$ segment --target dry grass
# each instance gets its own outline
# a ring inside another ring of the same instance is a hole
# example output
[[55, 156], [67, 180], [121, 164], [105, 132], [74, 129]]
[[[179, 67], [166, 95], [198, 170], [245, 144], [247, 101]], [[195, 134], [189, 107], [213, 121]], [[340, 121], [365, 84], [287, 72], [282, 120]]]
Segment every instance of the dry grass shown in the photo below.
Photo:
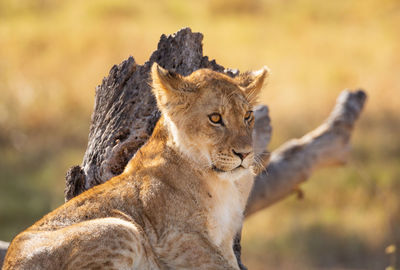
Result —
[[109, 1], [103, 0], [94, 1], [6, 0], [0, 2], [0, 205], [0, 239], [9, 241], [15, 234], [63, 201], [64, 174], [69, 166], [80, 163], [86, 144], [90, 115], [93, 104], [94, 88], [111, 67], [131, 55], [140, 63], [144, 62], [155, 48], [161, 33], [172, 33], [185, 25], [204, 34], [204, 52], [225, 66], [252, 69], [267, 64], [273, 73], [262, 100], [270, 106], [274, 129], [271, 150], [290, 137], [300, 136], [324, 119], [342, 88], [364, 87], [369, 95], [368, 103], [353, 138], [354, 146], [352, 159], [346, 168], [319, 171], [304, 187], [306, 197], [301, 202], [292, 198], [254, 216], [246, 221], [244, 233], [244, 261], [253, 269], [382, 269], [389, 264], [389, 258], [384, 252], [386, 245], [395, 244], [400, 247], [400, 118], [400, 34], [400, 4], [397, 0], [333, 1], [301, 0], [273, 1], [269, 0], [193, 1], [175, 0], [158, 2], [153, 0], [139, 2], [124, 0]]

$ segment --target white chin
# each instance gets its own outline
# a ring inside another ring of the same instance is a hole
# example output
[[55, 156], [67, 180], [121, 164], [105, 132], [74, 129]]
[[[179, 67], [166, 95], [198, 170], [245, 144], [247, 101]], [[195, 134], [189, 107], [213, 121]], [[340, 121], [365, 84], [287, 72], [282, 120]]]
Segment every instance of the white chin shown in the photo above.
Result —
[[231, 171], [223, 172], [218, 173], [218, 175], [221, 179], [229, 181], [234, 181], [245, 175], [245, 174], [249, 172], [249, 169], [244, 168], [240, 167], [241, 168], [237, 168]]

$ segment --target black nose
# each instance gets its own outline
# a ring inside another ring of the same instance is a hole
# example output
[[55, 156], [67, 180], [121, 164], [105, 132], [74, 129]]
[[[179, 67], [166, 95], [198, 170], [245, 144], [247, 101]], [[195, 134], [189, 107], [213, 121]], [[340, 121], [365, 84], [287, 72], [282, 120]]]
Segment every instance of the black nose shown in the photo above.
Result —
[[244, 160], [250, 153], [251, 152], [237, 152], [233, 149], [232, 148], [232, 152], [236, 155], [242, 159], [240, 160]]

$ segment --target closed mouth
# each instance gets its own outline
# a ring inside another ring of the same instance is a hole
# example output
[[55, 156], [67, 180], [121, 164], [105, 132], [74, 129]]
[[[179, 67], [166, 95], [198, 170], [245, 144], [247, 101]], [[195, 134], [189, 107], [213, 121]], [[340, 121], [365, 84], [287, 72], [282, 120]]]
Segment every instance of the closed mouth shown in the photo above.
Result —
[[[216, 167], [215, 165], [212, 165], [212, 170], [213, 170], [219, 173], [228, 172], [226, 171]], [[241, 165], [240, 165], [235, 168], [229, 171], [231, 171], [231, 172], [241, 169], [246, 169]]]
[[246, 168], [241, 165], [240, 165], [238, 166], [231, 171], [233, 171], [241, 169], [245, 169]]

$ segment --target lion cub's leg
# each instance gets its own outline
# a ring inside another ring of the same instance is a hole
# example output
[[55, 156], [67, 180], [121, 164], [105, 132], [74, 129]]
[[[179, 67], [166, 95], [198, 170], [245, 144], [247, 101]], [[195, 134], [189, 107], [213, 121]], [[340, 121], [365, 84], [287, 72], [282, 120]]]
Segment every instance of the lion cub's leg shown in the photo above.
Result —
[[17, 250], [15, 253], [17, 257], [13, 257], [13, 254], [7, 254], [5, 269], [72, 269], [76, 270], [85, 269], [160, 269], [158, 265], [148, 242], [135, 224], [118, 218], [103, 218], [94, 220], [82, 222], [54, 231], [31, 231], [25, 232], [16, 238]]
[[162, 259], [165, 264], [167, 269], [182, 270], [190, 270], [194, 269], [199, 270], [240, 270], [237, 264], [230, 263], [219, 248], [215, 246], [205, 237], [200, 233], [195, 233], [191, 232], [187, 233], [180, 231], [170, 232], [161, 241], [158, 246], [155, 247], [156, 252]]
[[118, 218], [106, 218], [85, 222], [78, 225], [80, 227], [77, 232], [72, 228], [72, 236], [76, 242], [77, 249], [72, 249], [68, 258], [67, 269], [90, 269], [94, 268], [109, 269], [159, 269], [156, 259], [146, 238], [137, 225]]
[[221, 246], [221, 249], [223, 253], [225, 258], [229, 261], [230, 265], [236, 268], [238, 265], [237, 259], [234, 253], [233, 246], [233, 237], [235, 236], [233, 236], [224, 241]]

